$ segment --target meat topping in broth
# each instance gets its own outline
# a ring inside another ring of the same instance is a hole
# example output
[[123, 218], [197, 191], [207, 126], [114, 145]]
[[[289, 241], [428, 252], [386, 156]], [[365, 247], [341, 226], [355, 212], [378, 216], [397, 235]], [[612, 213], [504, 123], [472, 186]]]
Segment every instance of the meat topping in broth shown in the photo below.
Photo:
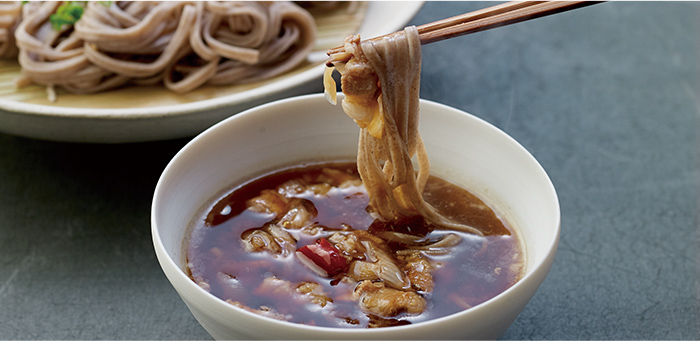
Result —
[[272, 318], [315, 326], [370, 328], [409, 324], [445, 316], [482, 303], [513, 285], [522, 276], [523, 258], [519, 243], [513, 232], [485, 203], [467, 191], [431, 175], [422, 195], [439, 213], [459, 223], [471, 226], [482, 232], [483, 236], [465, 232], [439, 229], [420, 216], [389, 222], [379, 219], [369, 204], [369, 198], [353, 161], [303, 165], [268, 174], [235, 189], [201, 212], [201, 218], [193, 223], [187, 252], [189, 276], [204, 289], [235, 306]]

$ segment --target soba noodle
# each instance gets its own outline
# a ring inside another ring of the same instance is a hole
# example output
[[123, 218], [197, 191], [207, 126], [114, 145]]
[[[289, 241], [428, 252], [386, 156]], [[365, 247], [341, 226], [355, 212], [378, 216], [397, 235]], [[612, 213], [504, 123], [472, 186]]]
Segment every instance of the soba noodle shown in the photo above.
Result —
[[[457, 230], [482, 235], [482, 232], [472, 227], [456, 223], [438, 213], [432, 206], [423, 200], [422, 193], [429, 176], [430, 166], [425, 147], [418, 131], [420, 74], [421, 66], [421, 46], [416, 28], [412, 26], [407, 28], [401, 33], [392, 35], [379, 41], [361, 41], [359, 36], [348, 37], [345, 41], [343, 56], [331, 55], [330, 59], [341, 75], [341, 85], [345, 98], [342, 103], [343, 110], [361, 127], [357, 160], [358, 169], [370, 199], [370, 205], [383, 220], [389, 221], [421, 216], [438, 228]], [[324, 84], [330, 100], [335, 104], [335, 83], [331, 77], [332, 68], [324, 74]], [[416, 173], [412, 159], [415, 155], [418, 168]], [[343, 62], [348, 54], [352, 55], [348, 62]]]
[[[17, 11], [12, 12], [19, 23], [14, 34], [19, 52], [19, 61], [24, 79], [19, 84], [32, 82], [49, 86], [59, 86], [75, 93], [91, 93], [111, 89], [128, 83], [153, 84], [161, 82], [170, 90], [180, 93], [188, 92], [205, 84], [221, 85], [247, 83], [273, 77], [289, 70], [305, 60], [315, 44], [316, 29], [313, 17], [305, 10], [291, 2], [136, 2], [88, 2], [80, 19], [73, 25], [65, 25], [58, 31], [51, 27], [50, 18], [62, 2], [47, 2], [25, 7], [23, 19], [19, 20]], [[0, 7], [0, 53], [10, 49], [12, 35], [7, 34], [5, 13], [17, 8]]]
[[21, 19], [21, 12], [22, 6], [20, 2], [11, 2], [9, 3], [0, 3], [0, 58], [9, 58], [16, 57], [18, 52], [15, 42], [14, 33], [15, 28]]

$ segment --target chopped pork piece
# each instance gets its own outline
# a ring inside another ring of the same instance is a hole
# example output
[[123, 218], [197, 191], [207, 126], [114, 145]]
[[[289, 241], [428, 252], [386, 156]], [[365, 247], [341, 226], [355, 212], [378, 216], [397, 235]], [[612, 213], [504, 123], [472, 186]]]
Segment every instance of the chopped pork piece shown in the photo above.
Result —
[[396, 260], [391, 253], [378, 246], [377, 244], [370, 242], [366, 242], [368, 256], [370, 254], [372, 256], [367, 258], [376, 259], [377, 268], [378, 268], [377, 276], [389, 286], [398, 289], [410, 289], [411, 284], [405, 273], [398, 267]]
[[300, 179], [294, 179], [287, 181], [279, 186], [278, 187], [278, 193], [286, 197], [293, 197], [303, 193], [308, 190], [307, 189], [308, 184]]
[[281, 248], [280, 246], [269, 233], [261, 230], [255, 230], [245, 236], [243, 240], [245, 250], [248, 252], [260, 252], [267, 251], [272, 254], [277, 254], [281, 253]]
[[337, 248], [344, 252], [353, 259], [367, 262], [365, 263], [358, 263], [353, 265], [354, 269], [350, 269], [350, 276], [355, 280], [375, 279], [379, 278], [386, 282], [388, 285], [397, 289], [406, 289], [410, 288], [410, 281], [398, 266], [392, 252], [383, 246], [384, 244], [383, 240], [363, 230], [354, 230], [350, 233], [336, 233], [329, 237], [329, 240], [334, 243]]
[[332, 188], [331, 184], [323, 181], [314, 183], [301, 180], [302, 179], [294, 179], [286, 182], [281, 185], [277, 188], [279, 193], [284, 196], [289, 198], [298, 196], [308, 191], [310, 191], [317, 195], [325, 195]]
[[261, 252], [266, 251], [273, 255], [280, 255], [285, 256], [295, 251], [296, 249], [296, 239], [286, 231], [280, 227], [274, 224], [267, 224], [261, 228], [253, 230], [244, 234], [243, 237], [243, 244], [247, 252]]
[[336, 232], [328, 238], [337, 248], [354, 258], [363, 260], [367, 259], [367, 242], [372, 242], [381, 246], [384, 242], [382, 239], [375, 236], [364, 230], [352, 230], [352, 232]]
[[309, 190], [310, 190], [316, 195], [325, 195], [333, 188], [330, 184], [326, 183], [317, 183], [319, 184], [314, 184], [309, 186]]
[[313, 225], [306, 226], [302, 228], [301, 227], [301, 232], [310, 235], [318, 235], [324, 231], [326, 227], [322, 226], [313, 224]]
[[302, 302], [306, 302], [316, 304], [321, 307], [325, 307], [329, 303], [334, 301], [323, 291], [323, 287], [317, 283], [311, 282], [303, 282], [297, 285], [296, 285], [289, 281], [277, 278], [273, 276], [265, 278], [259, 287], [255, 291], [256, 294], [270, 296], [293, 297]]
[[325, 307], [327, 303], [334, 302], [323, 290], [323, 288], [320, 284], [312, 282], [303, 282], [296, 287], [297, 294], [298, 293], [305, 296], [310, 302], [318, 305], [322, 307]]
[[247, 208], [255, 212], [274, 214], [278, 216], [287, 211], [288, 203], [288, 199], [278, 192], [271, 190], [263, 190], [260, 195], [247, 201]]
[[288, 232], [281, 227], [275, 224], [267, 224], [262, 228], [272, 235], [275, 239], [279, 241], [283, 241], [290, 244], [295, 245], [297, 240]]
[[283, 296], [288, 296], [292, 294], [294, 290], [292, 283], [286, 280], [285, 280], [272, 276], [265, 278], [260, 285], [254, 292], [258, 295]]
[[429, 292], [433, 291], [434, 284], [432, 274], [432, 266], [429, 260], [418, 251], [398, 257], [403, 262], [402, 269], [410, 281], [413, 289], [420, 291]]
[[351, 96], [357, 96], [370, 97], [376, 100], [379, 94], [379, 79], [373, 68], [365, 60], [357, 60], [346, 63], [345, 67], [345, 72], [341, 78], [341, 87], [346, 95]]
[[287, 212], [282, 216], [277, 224], [288, 229], [301, 229], [313, 223], [313, 219], [318, 213], [312, 202], [306, 199], [298, 198], [292, 198], [289, 202], [289, 207]]
[[363, 255], [366, 250], [355, 233], [344, 233], [336, 232], [327, 239], [334, 244], [339, 249], [354, 258], [360, 258], [364, 259]]
[[384, 317], [394, 317], [403, 313], [412, 314], [421, 314], [425, 309], [427, 304], [425, 299], [417, 293], [410, 291], [404, 291], [386, 287], [383, 282], [373, 282], [366, 280], [361, 282], [354, 290], [354, 296], [359, 302], [359, 306], [366, 311]]

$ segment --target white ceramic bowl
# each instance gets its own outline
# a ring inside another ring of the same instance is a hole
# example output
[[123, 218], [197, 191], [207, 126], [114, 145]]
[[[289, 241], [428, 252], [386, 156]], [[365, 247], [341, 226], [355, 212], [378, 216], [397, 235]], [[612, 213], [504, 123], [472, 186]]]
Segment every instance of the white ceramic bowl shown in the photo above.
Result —
[[438, 319], [405, 326], [374, 329], [347, 329], [314, 327], [274, 320], [253, 314], [226, 303], [200, 288], [184, 272], [183, 240], [189, 222], [202, 205], [226, 188], [242, 179], [274, 167], [312, 159], [355, 158], [359, 127], [339, 109], [329, 104], [320, 94], [282, 100], [254, 108], [220, 122], [195, 138], [180, 151], [168, 165], [157, 184], [152, 205], [152, 236], [158, 259], [166, 275], [198, 321], [215, 339], [495, 339], [506, 330], [536, 291], [549, 271], [557, 248], [560, 230], [560, 211], [556, 192], [546, 173], [532, 155], [513, 139], [487, 122], [459, 110], [425, 100], [421, 101], [420, 130], [432, 164], [432, 172], [472, 191], [505, 216], [517, 229], [522, 239], [526, 254], [526, 274], [519, 282], [495, 298], [468, 310]]

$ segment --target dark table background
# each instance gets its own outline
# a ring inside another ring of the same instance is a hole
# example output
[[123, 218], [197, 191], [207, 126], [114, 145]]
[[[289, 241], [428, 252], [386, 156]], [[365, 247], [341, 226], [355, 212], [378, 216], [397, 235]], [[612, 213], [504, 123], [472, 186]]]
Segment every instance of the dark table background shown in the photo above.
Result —
[[[421, 97], [459, 108], [491, 122], [521, 142], [543, 164], [559, 193], [562, 213], [561, 245], [549, 277], [503, 338], [508, 339], [700, 339], [700, 138], [700, 2], [613, 2], [424, 46]], [[209, 335], [199, 326], [162, 273], [152, 248], [149, 215], [152, 192], [162, 169], [187, 140], [119, 145], [97, 145], [47, 142], [0, 134], [0, 339], [209, 339]], [[427, 2], [411, 23], [417, 25], [491, 5], [494, 3]]]

